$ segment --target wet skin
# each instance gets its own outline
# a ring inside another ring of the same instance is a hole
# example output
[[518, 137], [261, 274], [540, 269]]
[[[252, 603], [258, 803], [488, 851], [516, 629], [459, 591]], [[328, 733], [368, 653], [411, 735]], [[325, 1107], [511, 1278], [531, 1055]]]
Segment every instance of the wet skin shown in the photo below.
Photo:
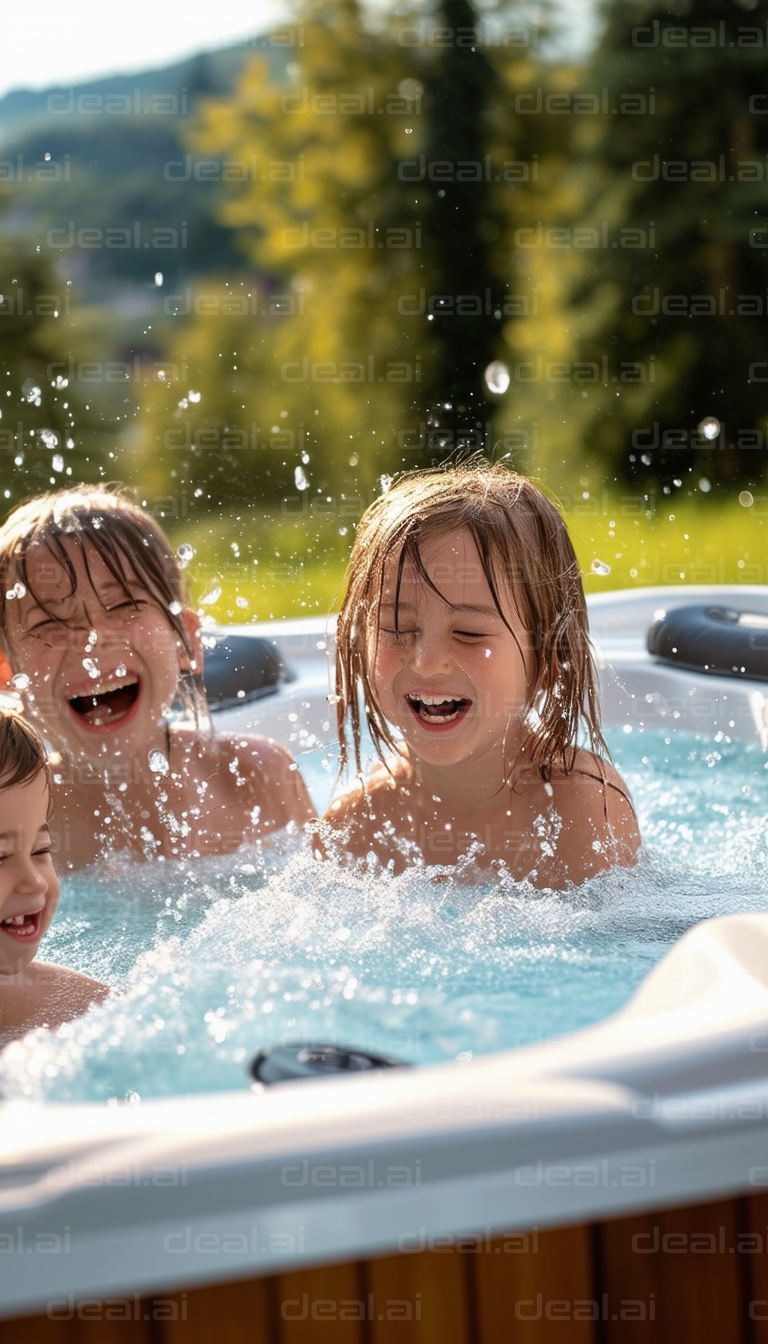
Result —
[[612, 765], [580, 750], [570, 774], [555, 770], [548, 785], [523, 755], [531, 664], [530, 641], [508, 585], [499, 590], [505, 621], [497, 610], [471, 534], [463, 528], [431, 539], [422, 546], [422, 560], [437, 592], [407, 562], [400, 591], [399, 620], [395, 623], [396, 557], [387, 566], [377, 628], [371, 632], [369, 650], [377, 703], [387, 720], [401, 732], [404, 746], [391, 771], [377, 766], [367, 782], [367, 798], [358, 785], [332, 804], [326, 818], [339, 833], [341, 846], [361, 858], [371, 851], [401, 870], [408, 845], [430, 864], [453, 864], [479, 842], [483, 848], [475, 862], [480, 869], [501, 860], [518, 880], [528, 876], [536, 885], [560, 887], [579, 882], [614, 865], [633, 863], [640, 837], [627, 791]]
[[[312, 817], [312, 808], [297, 769], [285, 751], [265, 739], [243, 734], [218, 737], [206, 729], [166, 726], [182, 669], [189, 668], [190, 658], [156, 595], [148, 592], [124, 559], [123, 574], [128, 592], [115, 580], [96, 551], [65, 542], [75, 575], [74, 589], [66, 569], [43, 544], [30, 551], [27, 560], [31, 591], [7, 604], [12, 671], [24, 678], [25, 709], [57, 753], [57, 825], [61, 833], [61, 858], [68, 868], [79, 868], [110, 852], [126, 851], [135, 857], [181, 857], [224, 852], [293, 822], [301, 825]], [[183, 613], [197, 659], [203, 663], [196, 616]]]
[[51, 839], [47, 815], [49, 797], [46, 777], [42, 772], [26, 784], [3, 788], [0, 783], [0, 1044], [37, 1025], [55, 1026], [83, 1013], [93, 1001], [104, 998], [106, 987], [74, 972], [34, 961], [39, 945], [55, 914], [60, 890], [51, 855]]

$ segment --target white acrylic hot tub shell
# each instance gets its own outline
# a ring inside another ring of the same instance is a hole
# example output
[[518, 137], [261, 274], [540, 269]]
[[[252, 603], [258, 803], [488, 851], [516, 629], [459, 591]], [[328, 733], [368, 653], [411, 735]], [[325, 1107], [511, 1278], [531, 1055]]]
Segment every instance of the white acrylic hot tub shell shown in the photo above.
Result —
[[[0, 1113], [0, 1315], [13, 1315], [62, 1298], [149, 1291], [426, 1245], [434, 1235], [563, 1223], [768, 1187], [768, 913], [707, 921], [690, 931], [648, 977], [623, 1012], [568, 1039], [472, 1061], [383, 1075], [158, 1102], [130, 1108], [5, 1105]], [[661, 669], [644, 652], [644, 632], [656, 609], [702, 600], [727, 601], [768, 613], [764, 589], [661, 589], [605, 595], [589, 601], [608, 722], [655, 723], [759, 738], [767, 723], [762, 686]], [[215, 716], [221, 726], [253, 724], [295, 747], [313, 737], [329, 741], [325, 623], [310, 620], [271, 628], [299, 675], [279, 696]]]

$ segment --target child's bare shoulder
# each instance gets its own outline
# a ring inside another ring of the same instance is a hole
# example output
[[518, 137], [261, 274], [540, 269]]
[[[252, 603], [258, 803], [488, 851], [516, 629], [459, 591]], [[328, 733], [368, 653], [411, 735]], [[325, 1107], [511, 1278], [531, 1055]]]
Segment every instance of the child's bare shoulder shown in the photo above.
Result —
[[245, 732], [202, 735], [184, 726], [174, 731], [181, 753], [181, 767], [189, 775], [207, 783], [210, 789], [208, 800], [214, 795], [219, 805], [241, 810], [258, 808], [262, 823], [274, 830], [292, 821], [302, 824], [315, 815], [298, 766], [288, 751], [271, 739]]
[[273, 740], [253, 734], [230, 733], [216, 737], [216, 750], [222, 775], [228, 779], [228, 788], [234, 803], [239, 803], [241, 790], [245, 792], [250, 806], [259, 806], [263, 818], [278, 828], [292, 821], [302, 824], [314, 817], [314, 811], [298, 766], [288, 751]]
[[331, 802], [323, 819], [336, 829], [343, 830], [353, 837], [371, 836], [383, 819], [392, 818], [400, 802], [399, 786], [403, 781], [399, 778], [400, 772], [396, 766], [392, 771], [382, 763], [376, 763], [365, 783], [359, 779]]
[[588, 824], [594, 843], [605, 846], [604, 855], [612, 863], [633, 863], [640, 844], [640, 838], [636, 816], [629, 791], [623, 779], [612, 763], [587, 750], [579, 750], [569, 772], [559, 772], [553, 775], [556, 808], [563, 822], [566, 833], [570, 830], [574, 839], [583, 844], [584, 826]]
[[627, 786], [613, 763], [586, 749], [580, 749], [576, 754], [571, 769], [567, 775], [563, 771], [558, 776], [561, 781], [567, 780], [571, 787], [569, 791], [573, 798], [592, 798], [599, 795], [605, 798], [609, 806], [628, 807], [634, 818], [634, 811]]
[[0, 1041], [7, 1042], [39, 1027], [53, 1029], [86, 1013], [92, 1004], [102, 1002], [109, 994], [108, 986], [70, 969], [34, 961], [20, 979], [14, 978], [0, 991]]
[[30, 966], [27, 972], [33, 984], [38, 985], [43, 996], [48, 1000], [85, 1011], [92, 1002], [101, 1002], [109, 993], [108, 986], [79, 972], [48, 963], [34, 961]]

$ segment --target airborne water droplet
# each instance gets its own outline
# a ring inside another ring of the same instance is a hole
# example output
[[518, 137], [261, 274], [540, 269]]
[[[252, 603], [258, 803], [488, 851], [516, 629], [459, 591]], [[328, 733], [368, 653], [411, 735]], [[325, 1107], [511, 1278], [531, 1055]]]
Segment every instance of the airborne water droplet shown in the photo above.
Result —
[[611, 573], [611, 567], [600, 559], [594, 558], [591, 564], [591, 572], [599, 576], [605, 576]]
[[309, 482], [301, 465], [300, 465], [295, 468], [294, 475], [295, 487], [302, 492], [309, 488]]
[[28, 675], [21, 673], [16, 673], [11, 679], [11, 683], [16, 690], [20, 692], [26, 690], [30, 684], [30, 679]]
[[721, 429], [721, 425], [718, 419], [713, 416], [708, 416], [703, 419], [697, 427], [698, 431], [703, 437], [709, 441], [713, 441], [719, 436]]
[[506, 365], [499, 361], [494, 361], [485, 368], [484, 379], [489, 391], [500, 396], [506, 392], [510, 384], [510, 375]]
[[221, 587], [218, 583], [214, 583], [210, 589], [200, 598], [201, 605], [211, 605], [217, 602], [221, 595], [222, 591]]
[[194, 556], [195, 552], [193, 547], [189, 544], [183, 543], [178, 547], [177, 554], [182, 567], [187, 566]]
[[148, 762], [149, 768], [152, 773], [163, 777], [169, 773], [169, 763], [166, 757], [162, 751], [158, 749], [152, 749], [148, 754]]

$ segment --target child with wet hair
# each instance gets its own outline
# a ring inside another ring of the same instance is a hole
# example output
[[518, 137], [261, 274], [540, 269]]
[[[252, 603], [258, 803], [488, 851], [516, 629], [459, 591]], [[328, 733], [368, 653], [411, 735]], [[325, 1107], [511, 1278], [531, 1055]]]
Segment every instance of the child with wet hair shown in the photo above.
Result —
[[41, 940], [52, 922], [59, 898], [59, 884], [52, 861], [50, 776], [43, 741], [19, 713], [0, 708], [0, 1047], [35, 1027], [53, 1028], [84, 1013], [92, 1003], [103, 999], [108, 991], [103, 984], [68, 969], [34, 961]]
[[[0, 645], [27, 712], [54, 751], [57, 814], [64, 839], [63, 861], [74, 870], [116, 852], [139, 858], [191, 858], [231, 851], [291, 824], [301, 826], [312, 817], [312, 808], [298, 769], [286, 751], [267, 739], [245, 734], [215, 735], [201, 689], [203, 657], [198, 616], [188, 607], [180, 565], [158, 523], [119, 489], [83, 485], [32, 499], [14, 510], [0, 530]], [[171, 709], [181, 699], [192, 712], [192, 723], [172, 722]]]
[[[359, 781], [333, 802], [326, 815], [334, 850], [402, 869], [410, 859], [431, 865], [496, 866], [539, 887], [560, 888], [581, 882], [616, 865], [633, 865], [640, 840], [628, 790], [610, 762], [602, 734], [582, 579], [567, 529], [557, 509], [530, 481], [502, 465], [474, 460], [464, 465], [405, 474], [369, 508], [358, 526], [337, 631], [337, 711], [342, 771], [352, 751]], [[362, 774], [361, 735], [364, 719], [380, 760], [365, 781]]]

